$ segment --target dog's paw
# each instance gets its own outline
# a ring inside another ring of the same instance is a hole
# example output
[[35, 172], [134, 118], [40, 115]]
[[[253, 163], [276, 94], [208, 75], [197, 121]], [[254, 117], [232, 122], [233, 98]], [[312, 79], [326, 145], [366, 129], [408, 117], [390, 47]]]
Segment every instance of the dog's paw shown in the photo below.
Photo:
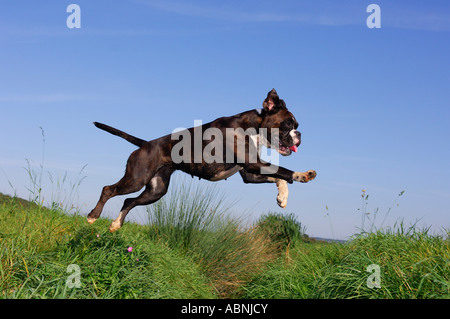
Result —
[[277, 186], [279, 191], [277, 198], [277, 202], [278, 204], [281, 208], [285, 208], [287, 205], [288, 193], [288, 186], [286, 181], [284, 180], [280, 180], [277, 182]]
[[90, 224], [92, 224], [98, 219], [94, 218], [90, 218], [88, 215], [87, 217], [87, 222]]
[[109, 230], [111, 233], [116, 231], [121, 228], [121, 222], [116, 220], [112, 222], [109, 228]]
[[304, 183], [308, 182], [312, 180], [316, 177], [317, 173], [313, 170], [309, 170], [306, 172], [295, 172], [293, 175], [293, 179], [298, 182]]
[[95, 217], [95, 213], [93, 209], [87, 216], [86, 219], [87, 217], [87, 221], [89, 224], [93, 224], [97, 219], [97, 217]]

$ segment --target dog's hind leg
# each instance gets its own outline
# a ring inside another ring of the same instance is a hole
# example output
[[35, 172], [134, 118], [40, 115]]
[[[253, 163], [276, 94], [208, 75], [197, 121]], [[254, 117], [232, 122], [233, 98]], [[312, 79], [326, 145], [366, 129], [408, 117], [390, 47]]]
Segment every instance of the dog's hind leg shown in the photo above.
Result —
[[126, 199], [118, 217], [111, 224], [109, 230], [113, 232], [119, 229], [123, 224], [125, 218], [129, 211], [135, 207], [141, 205], [148, 205], [155, 202], [167, 193], [168, 187], [169, 187], [170, 177], [174, 170], [170, 168], [166, 167], [161, 169], [152, 177], [150, 181], [147, 185], [145, 190], [136, 198], [130, 198]]
[[88, 215], [87, 218], [88, 223], [93, 224], [99, 217], [107, 200], [114, 196], [115, 185], [116, 185], [118, 184], [114, 184], [114, 185], [106, 186], [102, 189], [102, 192], [100, 198], [95, 207]]
[[111, 198], [115, 196], [128, 194], [139, 191], [141, 189], [147, 184], [153, 174], [146, 164], [145, 159], [146, 153], [140, 149], [131, 154], [128, 160], [125, 174], [121, 180], [115, 184], [103, 188], [100, 198], [95, 208], [87, 215], [87, 221], [91, 224], [95, 222], [100, 216], [106, 202]]
[[123, 195], [135, 192], [140, 190], [144, 185], [142, 184], [136, 184], [130, 183], [130, 180], [126, 174], [118, 183], [109, 186], [105, 186], [102, 191], [100, 198], [95, 208], [89, 213], [87, 217], [87, 221], [91, 224], [95, 222], [100, 216], [102, 212], [104, 206], [108, 200], [115, 196], [119, 195]]

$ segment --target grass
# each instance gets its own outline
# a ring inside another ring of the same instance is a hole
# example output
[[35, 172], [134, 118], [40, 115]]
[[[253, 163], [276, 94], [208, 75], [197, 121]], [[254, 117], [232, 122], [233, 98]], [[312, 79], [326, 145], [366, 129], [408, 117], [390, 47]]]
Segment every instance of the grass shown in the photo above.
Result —
[[[313, 245], [307, 243], [303, 243], [290, 250], [288, 258], [278, 260], [270, 265], [268, 270], [256, 276], [244, 289], [243, 297], [248, 298], [376, 298], [388, 299], [450, 298], [450, 241], [442, 236], [432, 236], [424, 231], [417, 231], [414, 226], [408, 227], [406, 232], [400, 227], [395, 229], [377, 232], [355, 238], [347, 244], [331, 243], [317, 243]], [[368, 272], [369, 265], [378, 265], [380, 270], [380, 288], [373, 287], [369, 289], [368, 280], [373, 272]]]
[[[361, 213], [361, 230], [348, 243], [310, 243], [306, 240], [298, 241], [293, 246], [285, 248], [285, 258], [279, 258], [268, 266], [267, 270], [255, 275], [243, 289], [241, 296], [247, 298], [302, 298], [349, 299], [362, 298], [395, 299], [450, 299], [450, 239], [448, 230], [442, 235], [431, 235], [428, 228], [418, 229], [417, 224], [407, 225], [401, 219], [390, 228], [384, 225], [387, 216], [404, 192], [400, 192], [393, 204], [387, 211], [381, 223], [377, 225], [378, 208], [371, 214], [367, 212], [368, 196], [363, 189]], [[374, 276], [378, 277], [378, 285], [374, 285]], [[290, 218], [285, 218], [290, 224], [294, 224]], [[373, 270], [374, 266], [379, 270], [378, 274]]]
[[[22, 204], [24, 201], [2, 195], [0, 202], [0, 255], [1, 259], [0, 270], [0, 297], [5, 298], [211, 298], [216, 297], [209, 280], [201, 271], [199, 266], [190, 259], [178, 252], [170, 249], [164, 244], [148, 240], [148, 227], [127, 223], [123, 231], [111, 234], [107, 232], [109, 221], [101, 219], [93, 226], [86, 226], [85, 218], [78, 216], [72, 216], [34, 204]], [[66, 270], [71, 263], [79, 266], [81, 287], [69, 289], [66, 283], [70, 274]], [[127, 250], [132, 246], [132, 252]]]
[[[287, 247], [271, 242], [268, 236], [262, 236], [257, 226], [243, 227], [235, 220], [227, 218], [215, 201], [196, 209], [204, 209], [202, 219], [186, 218], [185, 222], [170, 226], [167, 220], [160, 225], [155, 219], [148, 225], [126, 223], [120, 231], [111, 234], [107, 231], [110, 220], [100, 219], [93, 225], [87, 225], [84, 217], [66, 214], [60, 209], [51, 209], [13, 197], [0, 195], [0, 298], [259, 298], [450, 298], [450, 250], [448, 237], [430, 235], [426, 229], [419, 230], [413, 225], [408, 227], [400, 223], [391, 228], [356, 236], [348, 244], [300, 241]], [[371, 274], [366, 268], [374, 263], [380, 270], [380, 288], [368, 288], [367, 281]], [[68, 267], [73, 264], [80, 268], [80, 288], [70, 288]], [[193, 192], [201, 197], [198, 189], [186, 188], [186, 192], [177, 192], [179, 201]], [[171, 205], [175, 210], [176, 204], [160, 204], [165, 209]], [[177, 236], [178, 231], [187, 232], [181, 237]], [[212, 206], [218, 209], [213, 212], [209, 211]], [[190, 211], [186, 203], [185, 212]], [[216, 194], [205, 192], [206, 196]], [[157, 207], [150, 211], [154, 214]]]
[[262, 215], [257, 222], [258, 230], [268, 237], [273, 244], [277, 244], [279, 248], [285, 249], [296, 244], [296, 243], [310, 240], [306, 233], [306, 227], [302, 226], [300, 222], [297, 221], [295, 215], [291, 213], [287, 215], [279, 214], [270, 212], [270, 213]]

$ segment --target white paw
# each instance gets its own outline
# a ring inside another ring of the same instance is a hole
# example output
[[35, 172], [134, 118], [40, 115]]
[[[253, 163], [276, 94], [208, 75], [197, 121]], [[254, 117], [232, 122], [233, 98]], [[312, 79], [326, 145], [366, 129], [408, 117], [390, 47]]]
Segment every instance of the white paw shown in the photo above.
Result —
[[277, 186], [279, 191], [277, 198], [277, 202], [278, 204], [281, 208], [285, 208], [287, 206], [288, 194], [289, 193], [287, 183], [285, 180], [280, 180], [277, 182]]
[[109, 230], [111, 233], [119, 229], [120, 229], [121, 226], [120, 221], [115, 220], [115, 221], [112, 222], [109, 228]]
[[293, 174], [293, 178], [295, 181], [305, 183], [310, 181], [314, 179], [316, 176], [317, 175], [315, 171], [313, 170], [309, 170], [306, 172], [296, 172]]
[[87, 217], [87, 222], [90, 224], [92, 224], [98, 219], [94, 218]]

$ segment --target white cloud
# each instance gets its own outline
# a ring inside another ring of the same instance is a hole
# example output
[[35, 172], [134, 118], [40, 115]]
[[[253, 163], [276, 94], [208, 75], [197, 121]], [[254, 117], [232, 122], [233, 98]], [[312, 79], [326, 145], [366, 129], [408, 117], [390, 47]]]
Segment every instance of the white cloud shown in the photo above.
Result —
[[231, 8], [223, 6], [208, 7], [196, 4], [183, 2], [164, 1], [154, 0], [149, 1], [145, 0], [137, 0], [136, 2], [155, 8], [165, 11], [181, 15], [199, 17], [217, 20], [223, 20], [241, 22], [280, 22], [297, 20], [302, 21], [307, 19], [307, 17], [303, 15], [299, 15], [295, 16], [290, 13], [278, 13], [273, 10], [267, 11], [246, 11], [235, 7]]
[[46, 103], [65, 102], [72, 101], [91, 100], [95, 98], [81, 95], [75, 95], [63, 93], [50, 93], [52, 94], [28, 95], [0, 95], [0, 103], [27, 103], [31, 102], [42, 103]]
[[[366, 11], [366, 4], [359, 2], [310, 2], [270, 3], [270, 7], [263, 8], [260, 2], [255, 2], [253, 7], [259, 7], [254, 9], [244, 8], [235, 4], [231, 6], [226, 2], [215, 3], [200, 4], [185, 2], [163, 0], [135, 0], [135, 2], [174, 14], [218, 20], [223, 20], [235, 22], [295, 22], [308, 24], [329, 26], [358, 25], [365, 26], [368, 15]], [[435, 4], [424, 8], [411, 6], [408, 2], [385, 3], [381, 3], [382, 27], [402, 28], [416, 30], [443, 31], [450, 31], [450, 14]]]

